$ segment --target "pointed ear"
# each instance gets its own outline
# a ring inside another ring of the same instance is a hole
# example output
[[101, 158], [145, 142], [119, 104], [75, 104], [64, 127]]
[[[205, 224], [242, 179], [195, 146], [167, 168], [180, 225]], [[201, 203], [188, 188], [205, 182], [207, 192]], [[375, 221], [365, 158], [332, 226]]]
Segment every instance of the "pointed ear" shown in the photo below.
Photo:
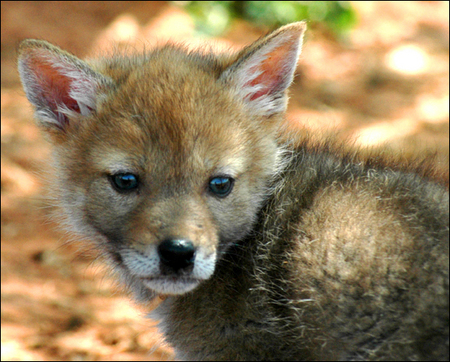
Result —
[[240, 98], [248, 105], [252, 111], [268, 117], [276, 113], [285, 113], [287, 102], [286, 90], [292, 82], [299, 55], [301, 50], [303, 35], [306, 29], [306, 22], [297, 22], [285, 26], [257, 41], [242, 51], [238, 56], [237, 60], [222, 73], [220, 79], [236, 88]]
[[98, 104], [99, 97], [108, 87], [112, 86], [112, 80], [94, 71], [84, 62], [72, 55], [44, 41], [28, 39], [22, 42], [19, 49], [19, 72], [26, 95], [35, 108], [35, 113], [39, 123], [48, 131], [66, 131], [71, 122], [78, 117], [86, 117], [95, 112]]

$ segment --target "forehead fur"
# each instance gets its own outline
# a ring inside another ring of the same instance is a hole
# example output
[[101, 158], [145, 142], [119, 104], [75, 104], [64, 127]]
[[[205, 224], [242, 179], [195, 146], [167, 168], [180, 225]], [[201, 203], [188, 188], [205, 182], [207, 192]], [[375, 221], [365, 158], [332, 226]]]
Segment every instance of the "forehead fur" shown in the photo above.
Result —
[[[189, 52], [173, 46], [168, 46], [150, 53], [132, 57], [125, 63], [122, 57], [111, 58], [97, 70], [113, 79], [116, 85], [97, 110], [96, 119], [90, 124], [97, 130], [88, 129], [85, 135], [94, 134], [101, 135], [100, 144], [111, 146], [131, 152], [135, 149], [137, 154], [153, 153], [168, 157], [164, 161], [167, 165], [178, 160], [178, 166], [186, 166], [182, 160], [191, 159], [192, 154], [202, 158], [207, 154], [211, 164], [215, 164], [214, 158], [221, 159], [226, 155], [231, 159], [238, 155], [247, 145], [249, 137], [248, 130], [256, 127], [249, 119], [244, 104], [235, 97], [232, 90], [218, 79], [229, 60], [209, 54], [205, 55], [198, 52]], [[118, 131], [121, 136], [117, 137]]]
[[151, 116], [151, 118], [170, 118], [170, 123], [185, 118], [186, 122], [178, 122], [177, 127], [195, 122], [197, 117], [186, 119], [190, 115], [195, 114], [202, 115], [220, 108], [218, 113], [228, 107], [236, 108], [236, 100], [230, 97], [231, 90], [218, 80], [218, 78], [228, 63], [225, 58], [217, 57], [211, 54], [202, 54], [198, 52], [189, 52], [181, 48], [173, 46], [167, 46], [147, 54], [131, 57], [124, 63], [122, 57], [109, 59], [99, 71], [115, 80], [116, 86], [104, 107], [104, 111], [115, 113], [122, 112], [134, 116]]

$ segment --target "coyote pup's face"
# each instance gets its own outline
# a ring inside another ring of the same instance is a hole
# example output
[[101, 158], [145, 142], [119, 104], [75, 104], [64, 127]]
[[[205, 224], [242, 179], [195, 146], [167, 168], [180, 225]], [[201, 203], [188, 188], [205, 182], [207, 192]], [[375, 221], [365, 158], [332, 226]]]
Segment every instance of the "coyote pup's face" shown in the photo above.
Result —
[[72, 230], [93, 240], [140, 297], [145, 298], [152, 294], [178, 294], [190, 291], [213, 274], [217, 263], [230, 244], [244, 237], [250, 230], [267, 192], [268, 183], [276, 170], [279, 151], [276, 144], [276, 133], [286, 105], [285, 91], [292, 80], [305, 24], [296, 22], [252, 44], [237, 55], [229, 57], [190, 52], [176, 46], [167, 46], [146, 54], [131, 56], [117, 56], [93, 62], [85, 62], [44, 41], [26, 40], [20, 46], [19, 70], [27, 96], [35, 108], [37, 121], [54, 143], [56, 172], [53, 186], [69, 226]]

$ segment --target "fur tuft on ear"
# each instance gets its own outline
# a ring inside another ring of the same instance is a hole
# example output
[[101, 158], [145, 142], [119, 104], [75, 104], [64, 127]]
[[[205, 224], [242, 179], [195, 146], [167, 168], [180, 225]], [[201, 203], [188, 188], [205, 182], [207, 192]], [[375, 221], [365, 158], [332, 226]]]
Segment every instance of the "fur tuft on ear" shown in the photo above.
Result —
[[229, 84], [234, 85], [241, 99], [255, 112], [268, 117], [276, 113], [285, 113], [287, 103], [286, 90], [292, 82], [294, 73], [301, 50], [303, 35], [306, 29], [306, 22], [297, 22], [283, 27], [245, 48], [238, 56], [236, 61], [222, 73], [220, 79]]
[[94, 71], [84, 62], [72, 55], [44, 41], [30, 39], [22, 42], [19, 51], [19, 71], [22, 83], [29, 101], [34, 105], [37, 119], [46, 129], [66, 130], [71, 118], [79, 116], [86, 117], [96, 110], [99, 95], [104, 88], [113, 83], [110, 79]]

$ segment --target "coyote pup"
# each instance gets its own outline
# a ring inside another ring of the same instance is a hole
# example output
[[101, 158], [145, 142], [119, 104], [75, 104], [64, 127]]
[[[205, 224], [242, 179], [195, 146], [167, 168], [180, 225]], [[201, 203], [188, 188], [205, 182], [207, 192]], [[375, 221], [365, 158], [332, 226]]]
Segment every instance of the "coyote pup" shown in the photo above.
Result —
[[197, 360], [444, 360], [449, 358], [448, 251], [449, 200], [447, 190], [415, 167], [404, 167], [376, 156], [363, 158], [340, 147], [293, 136], [289, 142], [281, 130], [287, 103], [286, 90], [292, 81], [306, 25], [302, 22], [287, 25], [232, 55], [216, 55], [171, 44], [133, 57], [122, 55], [86, 62], [44, 41], [26, 40], [20, 45], [19, 70], [26, 95], [35, 108], [37, 122], [54, 145], [55, 167], [54, 186], [69, 229], [93, 241], [139, 302], [159, 297], [163, 300], [155, 312], [165, 337], [175, 348], [179, 358]]

